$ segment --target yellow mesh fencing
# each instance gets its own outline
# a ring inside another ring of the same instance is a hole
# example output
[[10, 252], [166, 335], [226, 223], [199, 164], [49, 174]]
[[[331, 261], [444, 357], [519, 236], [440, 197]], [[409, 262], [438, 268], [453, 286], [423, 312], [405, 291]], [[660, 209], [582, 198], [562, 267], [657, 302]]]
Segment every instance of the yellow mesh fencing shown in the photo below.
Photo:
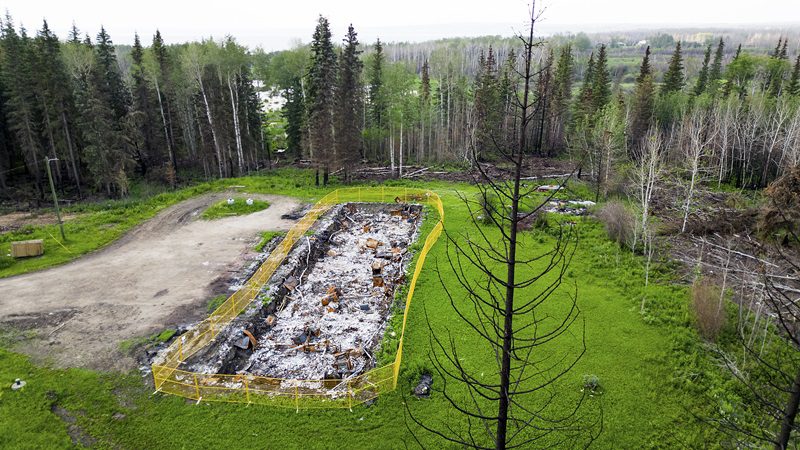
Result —
[[[432, 191], [407, 188], [379, 187], [363, 188], [359, 187], [334, 190], [319, 200], [305, 216], [297, 222], [244, 286], [233, 294], [208, 317], [174, 341], [151, 366], [156, 390], [200, 401], [215, 401], [265, 404], [298, 409], [317, 408], [348, 408], [375, 398], [380, 394], [394, 390], [397, 386], [408, 314], [417, 281], [430, 248], [435, 244], [443, 229], [444, 212], [440, 197]], [[319, 218], [335, 205], [347, 202], [403, 202], [427, 204], [438, 214], [439, 219], [427, 237], [418, 257], [407, 293], [399, 342], [394, 362], [346, 380], [298, 380], [271, 378], [245, 374], [206, 374], [183, 371], [178, 368], [188, 358], [209, 344], [227, 326], [256, 299], [258, 294], [287, 256], [295, 244]]]

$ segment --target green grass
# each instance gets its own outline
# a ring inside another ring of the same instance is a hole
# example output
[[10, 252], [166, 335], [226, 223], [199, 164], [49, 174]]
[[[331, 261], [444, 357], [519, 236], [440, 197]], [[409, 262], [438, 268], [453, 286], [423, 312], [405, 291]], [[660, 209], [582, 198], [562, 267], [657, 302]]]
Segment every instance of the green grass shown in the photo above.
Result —
[[155, 334], [151, 336], [145, 337], [134, 338], [122, 341], [119, 345], [119, 349], [124, 353], [129, 353], [135, 349], [141, 347], [141, 346], [152, 345], [166, 342], [174, 336], [177, 331], [173, 329], [167, 329], [159, 333]]
[[229, 205], [227, 200], [223, 200], [209, 207], [202, 213], [201, 218], [207, 220], [213, 220], [226, 217], [244, 215], [263, 210], [269, 207], [269, 203], [261, 200], [253, 200], [252, 205], [247, 205], [245, 197], [233, 197], [234, 203]]
[[213, 298], [208, 302], [207, 307], [207, 311], [209, 314], [216, 310], [220, 305], [226, 301], [229, 296], [226, 294], [222, 294]]
[[[108, 245], [136, 226], [164, 209], [181, 201], [205, 193], [230, 189], [234, 186], [245, 186], [241, 190], [247, 192], [280, 193], [311, 200], [319, 196], [323, 191], [314, 187], [313, 172], [288, 169], [282, 169], [264, 178], [257, 176], [239, 179], [216, 180], [177, 190], [155, 194], [152, 187], [139, 188], [132, 190], [138, 194], [126, 199], [85, 203], [66, 208], [64, 212], [80, 214], [76, 218], [64, 224], [67, 240], [62, 242], [57, 225], [39, 226], [29, 226], [13, 232], [0, 234], [0, 278], [16, 275], [62, 264]], [[7, 256], [10, 252], [11, 242], [30, 239], [43, 239], [46, 252], [42, 256], [15, 260]]]
[[[427, 401], [407, 397], [422, 371], [430, 371], [430, 333], [425, 321], [426, 311], [434, 332], [443, 336], [449, 332], [462, 353], [463, 363], [489, 378], [496, 375], [494, 359], [474, 333], [454, 315], [436, 271], [437, 262], [444, 269], [448, 249], [443, 236], [432, 250], [418, 283], [408, 319], [398, 390], [381, 396], [372, 407], [359, 406], [349, 410], [319, 410], [299, 411], [235, 404], [196, 404], [170, 395], [154, 395], [138, 374], [121, 375], [79, 370], [60, 370], [34, 366], [25, 357], [0, 349], [0, 379], [6, 386], [19, 376], [30, 383], [21, 392], [12, 392], [4, 385], [0, 392], [0, 448], [70, 447], [66, 425], [50, 412], [54, 403], [73, 413], [77, 426], [96, 439], [99, 448], [224, 448], [235, 442], [240, 448], [389, 448], [406, 448], [413, 439], [404, 422], [404, 401], [425, 423], [436, 424], [445, 419], [458, 428], [465, 424], [447, 408], [447, 401], [437, 392]], [[605, 426], [595, 448], [663, 448], [716, 446], [723, 439], [715, 430], [693, 417], [711, 415], [737, 398], [724, 371], [713, 364], [691, 324], [686, 286], [672, 282], [668, 271], [655, 269], [651, 286], [644, 292], [641, 259], [608, 240], [601, 224], [589, 218], [569, 218], [575, 221], [580, 240], [562, 290], [539, 312], [555, 315], [561, 314], [567, 291], [576, 291], [584, 322], [578, 322], [564, 338], [539, 350], [539, 355], [577, 354], [584, 324], [587, 352], [571, 372], [553, 387], [558, 395], [550, 407], [556, 412], [566, 412], [580, 394], [586, 375], [598, 376], [603, 394], [589, 400], [584, 411], [592, 416], [602, 405]], [[454, 192], [457, 188], [473, 199], [477, 190], [464, 184], [389, 181], [385, 184], [437, 189], [445, 204], [446, 226], [451, 232], [474, 231], [468, 212]], [[293, 193], [310, 201], [327, 192], [308, 183], [294, 188], [278, 175], [228, 180], [230, 184], [245, 185], [249, 192]], [[522, 234], [520, 254], [533, 255], [552, 246], [558, 217], [551, 217], [544, 226]], [[427, 448], [451, 448], [430, 435], [418, 430], [418, 436]], [[441, 272], [446, 286], [457, 293], [457, 281], [446, 270]], [[646, 293], [648, 300], [645, 315], [638, 312], [641, 299]], [[381, 360], [392, 358], [391, 348], [377, 355]], [[386, 332], [399, 332], [396, 316]], [[452, 394], [463, 400], [465, 393], [457, 389]], [[126, 414], [123, 420], [111, 419], [115, 413]], [[530, 398], [530, 406], [537, 405], [539, 396]], [[441, 387], [442, 379], [435, 378], [434, 388]], [[575, 185], [574, 190], [582, 193], [587, 188]], [[433, 225], [427, 220], [422, 233]], [[396, 338], [385, 342], [395, 346]], [[710, 392], [716, 400], [708, 402]]]
[[285, 235], [286, 233], [282, 231], [266, 231], [261, 233], [261, 237], [259, 242], [254, 246], [254, 250], [258, 252], [262, 251], [266, 245], [276, 237]]

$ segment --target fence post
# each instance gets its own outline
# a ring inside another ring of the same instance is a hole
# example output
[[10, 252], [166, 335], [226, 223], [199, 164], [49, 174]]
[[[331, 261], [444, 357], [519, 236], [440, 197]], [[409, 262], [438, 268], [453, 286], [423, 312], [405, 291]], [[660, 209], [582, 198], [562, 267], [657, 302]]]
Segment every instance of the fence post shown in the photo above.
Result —
[[247, 402], [249, 404], [250, 402], [249, 385], [248, 381], [246, 377], [243, 378], [244, 382], [245, 389]]
[[179, 362], [183, 362], [183, 344], [185, 341], [185, 335], [183, 335], [180, 340], [179, 343], [179, 354], [178, 356]]
[[348, 397], [349, 409], [352, 413], [353, 395], [352, 388], [349, 382], [348, 383]]
[[199, 389], [199, 385], [197, 377], [197, 374], [193, 374], [194, 383], [195, 387], [196, 395], [196, 400], [200, 401], [199, 400], [200, 398]]
[[295, 386], [295, 397], [296, 413], [299, 413], [299, 401], [298, 388], [299, 387]]

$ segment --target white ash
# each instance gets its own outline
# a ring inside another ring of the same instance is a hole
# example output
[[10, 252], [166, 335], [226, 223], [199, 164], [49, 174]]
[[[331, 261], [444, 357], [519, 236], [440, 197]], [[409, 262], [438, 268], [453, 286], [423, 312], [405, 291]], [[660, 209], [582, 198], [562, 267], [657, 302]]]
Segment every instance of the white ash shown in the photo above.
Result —
[[[419, 215], [407, 218], [391, 215], [387, 206], [379, 209], [359, 205], [350, 211], [342, 210], [347, 228], [334, 233], [330, 241], [330, 250], [308, 270], [298, 286], [288, 295], [291, 299], [282, 310], [276, 312], [275, 326], [264, 336], [259, 338], [259, 347], [250, 358], [249, 373], [272, 377], [317, 380], [357, 374], [373, 364], [373, 352], [378, 348], [390, 314], [396, 281], [400, 281], [410, 257], [405, 248], [416, 238]], [[383, 287], [373, 287], [372, 263], [377, 260], [385, 263], [380, 273], [387, 284]], [[339, 301], [332, 301], [323, 307], [323, 300], [332, 286], [341, 290]], [[375, 256], [389, 252], [393, 255], [391, 260], [379, 259]], [[374, 249], [367, 246], [369, 238], [381, 244]]]
[[[188, 361], [186, 370], [204, 373], [242, 373], [283, 379], [282, 388], [297, 386], [314, 389], [322, 388], [322, 383], [312, 381], [335, 378], [348, 379], [375, 367], [374, 353], [378, 350], [390, 316], [396, 286], [405, 282], [405, 269], [413, 256], [406, 249], [417, 238], [421, 215], [420, 206], [374, 204], [336, 205], [316, 223], [314, 236], [302, 236], [258, 298], [267, 301], [274, 299], [272, 308], [262, 307], [262, 301], [257, 301], [218, 336], [217, 340]], [[237, 341], [241, 343], [244, 329], [254, 330], [259, 348], [243, 350], [234, 346]], [[381, 262], [380, 272], [386, 286], [373, 286], [373, 264], [376, 260]], [[285, 282], [293, 277], [298, 285], [283, 298], [280, 294]], [[338, 290], [338, 301], [329, 300], [327, 307], [322, 302], [331, 287]], [[274, 315], [274, 322], [271, 329], [264, 324], [269, 313]], [[329, 246], [314, 241], [330, 236]], [[315, 260], [321, 249], [325, 253]]]

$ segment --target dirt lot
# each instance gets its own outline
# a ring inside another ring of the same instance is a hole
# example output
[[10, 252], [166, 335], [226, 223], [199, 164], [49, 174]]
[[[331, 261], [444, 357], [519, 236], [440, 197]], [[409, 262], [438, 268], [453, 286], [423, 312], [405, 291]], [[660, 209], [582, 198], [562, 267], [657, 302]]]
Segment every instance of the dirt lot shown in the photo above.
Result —
[[[57, 223], [57, 219], [55, 214], [51, 213], [15, 212], [0, 215], [0, 233], [14, 231], [28, 225], [33, 226]], [[62, 220], [66, 222], [78, 216], [77, 214], [62, 214]]]
[[245, 216], [225, 218], [213, 221], [195, 220], [205, 208], [229, 194], [217, 193], [191, 199], [169, 208], [106, 248], [69, 264], [38, 272], [0, 280], [0, 327], [26, 331], [14, 349], [32, 355], [37, 362], [106, 370], [128, 370], [136, 366], [134, 358], [121, 354], [118, 344], [125, 340], [154, 334], [168, 328], [194, 321], [206, 315], [206, 302], [227, 287], [223, 280], [246, 264], [261, 230], [288, 230], [295, 222], [280, 217], [300, 207], [300, 203], [292, 198], [267, 195], [252, 196], [270, 202], [271, 206], [265, 210]]

